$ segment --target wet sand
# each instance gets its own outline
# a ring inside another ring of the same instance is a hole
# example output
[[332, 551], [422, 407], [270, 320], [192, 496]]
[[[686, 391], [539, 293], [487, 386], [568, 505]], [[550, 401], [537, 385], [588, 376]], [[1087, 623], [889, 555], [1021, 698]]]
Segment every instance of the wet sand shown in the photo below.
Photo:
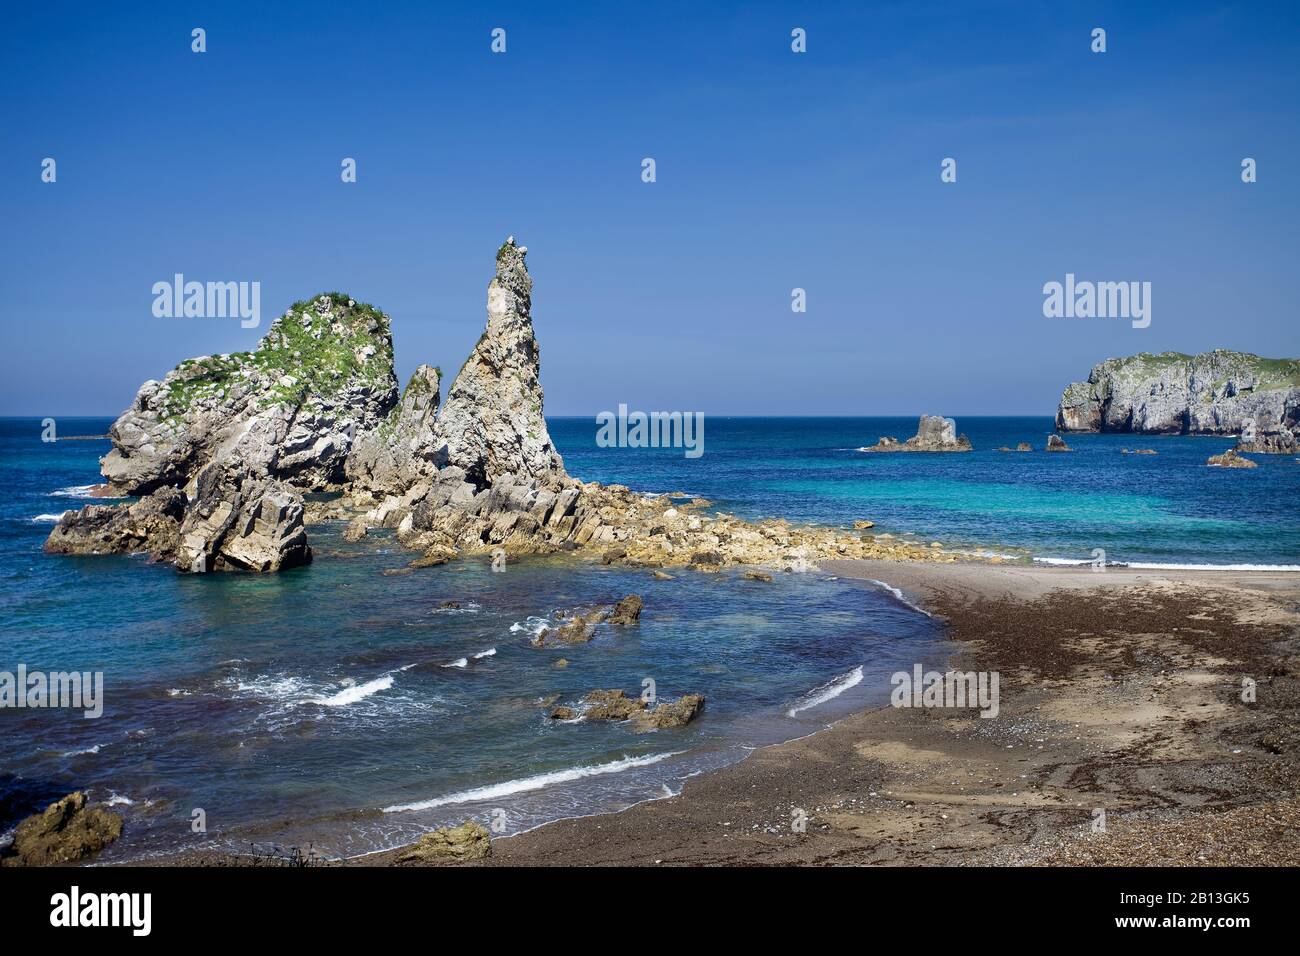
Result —
[[[831, 560], [821, 569], [838, 577], [885, 581], [946, 622], [952, 646], [949, 661], [921, 661], [927, 668], [999, 671], [1000, 714], [984, 720], [973, 710], [887, 707], [858, 713], [810, 737], [760, 750], [739, 764], [691, 780], [679, 796], [634, 806], [622, 812], [561, 821], [515, 836], [494, 839], [490, 859], [469, 865], [675, 865], [1300, 864], [1300, 759], [1300, 575], [1276, 572], [1093, 570], [965, 562], [947, 564]], [[400, 850], [347, 861], [353, 865], [393, 865]], [[1254, 682], [1255, 702], [1242, 701], [1244, 678]]]

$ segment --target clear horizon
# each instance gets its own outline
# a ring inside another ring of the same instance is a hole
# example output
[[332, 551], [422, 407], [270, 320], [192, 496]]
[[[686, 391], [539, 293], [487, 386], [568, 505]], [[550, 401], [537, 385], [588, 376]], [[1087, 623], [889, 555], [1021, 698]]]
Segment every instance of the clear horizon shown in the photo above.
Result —
[[[0, 415], [115, 417], [140, 387], [189, 357], [251, 349], [289, 302], [335, 288], [380, 306], [391, 316], [400, 382], [421, 362], [456, 369], [482, 331], [495, 249], [508, 233], [528, 246], [547, 415], [564, 418], [616, 407], [697, 410], [714, 417], [1050, 416], [1063, 389], [1104, 359], [1144, 352], [1236, 349], [1278, 359], [1300, 356], [1295, 230], [1300, 194], [1287, 162], [1300, 146], [1300, 15], [1292, 5], [1192, 3], [1161, 12], [1118, 4], [871, 5], [665, 4], [632, 12], [579, 5], [544, 12], [518, 3], [449, 11], [402, 3], [367, 11], [330, 2], [289, 9], [238, 3], [192, 13], [157, 4], [119, 11], [80, 5], [15, 9], [0, 44], [11, 72], [0, 193], [9, 220], [0, 253], [9, 300], [0, 366]], [[260, 281], [262, 320], [155, 318], [151, 286], [179, 273], [199, 281]], [[1045, 318], [1042, 286], [1070, 275], [1089, 281], [1151, 282], [1153, 321]], [[940, 182], [941, 160], [957, 159], [957, 182]], [[1258, 182], [1241, 182], [1242, 158], [1257, 160]], [[1107, 52], [1090, 51], [1092, 28], [1107, 30]], [[192, 28], [206, 29], [207, 52], [191, 52]], [[807, 53], [790, 50], [794, 27], [807, 30]], [[342, 159], [356, 159], [357, 182], [341, 182]], [[490, 51], [495, 27], [507, 30], [507, 52]], [[43, 158], [57, 160], [57, 181], [41, 182]], [[791, 312], [793, 289], [806, 289], [807, 312]], [[642, 158], [656, 159], [656, 182], [642, 182]]]

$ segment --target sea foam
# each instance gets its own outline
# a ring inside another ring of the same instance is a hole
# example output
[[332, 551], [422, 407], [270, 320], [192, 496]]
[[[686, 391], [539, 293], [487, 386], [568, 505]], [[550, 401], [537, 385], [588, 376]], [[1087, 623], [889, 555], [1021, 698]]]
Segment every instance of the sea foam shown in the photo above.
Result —
[[514, 794], [542, 789], [552, 785], [595, 776], [616, 773], [637, 767], [650, 765], [686, 752], [676, 751], [637, 757], [625, 757], [619, 760], [591, 766], [579, 766], [458, 792], [415, 803], [395, 805], [383, 808], [383, 812], [397, 812], [421, 810], [442, 806], [506, 797]]
[[787, 710], [786, 715], [791, 718], [801, 712], [823, 704], [839, 696], [846, 691], [860, 683], [864, 678], [863, 666], [858, 666], [853, 670], [820, 687], [813, 690], [799, 703]]

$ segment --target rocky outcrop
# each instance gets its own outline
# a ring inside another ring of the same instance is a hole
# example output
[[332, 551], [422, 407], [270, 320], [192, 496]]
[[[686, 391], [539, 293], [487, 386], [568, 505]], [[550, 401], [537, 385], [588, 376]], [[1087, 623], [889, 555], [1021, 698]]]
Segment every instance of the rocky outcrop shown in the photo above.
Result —
[[609, 624], [617, 626], [630, 626], [638, 622], [644, 606], [643, 600], [639, 595], [631, 594], [617, 601], [609, 618]]
[[455, 863], [486, 858], [491, 854], [490, 832], [478, 822], [469, 821], [455, 827], [444, 827], [422, 835], [416, 843], [406, 848], [395, 861], [401, 865]]
[[180, 571], [202, 573], [217, 570], [238, 570], [270, 572], [309, 563], [312, 557], [304, 526], [302, 497], [276, 480], [253, 475], [233, 462], [213, 462], [196, 479], [195, 495], [180, 528], [176, 564]]
[[1255, 425], [1253, 421], [1248, 423], [1235, 447], [1235, 451], [1259, 454], [1288, 454], [1293, 455], [1300, 451], [1300, 443], [1291, 429], [1281, 426], [1276, 426], [1267, 428], [1249, 427]]
[[255, 351], [195, 358], [181, 363], [160, 382], [147, 381], [109, 431], [114, 447], [101, 462], [104, 477], [121, 493], [140, 496], [165, 485], [184, 486], [211, 461], [232, 459], [303, 491], [340, 488], [346, 479], [344, 466], [355, 436], [376, 429], [397, 401], [389, 320], [379, 310], [335, 293], [296, 303], [272, 324]]
[[1072, 450], [1059, 435], [1054, 434], [1049, 436], [1045, 449], [1047, 452], [1067, 452]]
[[123, 829], [123, 818], [116, 813], [88, 805], [86, 794], [79, 790], [50, 805], [42, 813], [29, 817], [17, 825], [9, 852], [0, 859], [0, 866], [47, 866], [74, 863], [93, 855], [120, 837]]
[[1283, 428], [1294, 429], [1300, 422], [1300, 360], [1262, 358], [1252, 354], [1222, 350], [1192, 356], [1170, 352], [1110, 359], [1095, 366], [1086, 382], [1073, 383], [1065, 388], [1055, 417], [1058, 430], [1187, 434], [1238, 434], [1249, 420], [1264, 430]]
[[375, 429], [358, 435], [345, 463], [345, 474], [353, 490], [368, 491], [379, 494], [401, 495], [421, 480], [427, 480], [434, 474], [436, 453], [435, 426], [440, 402], [441, 372], [436, 368], [421, 364], [415, 371], [402, 394], [401, 400]]
[[177, 551], [180, 523], [184, 514], [187, 499], [178, 488], [165, 487], [133, 504], [103, 505], [89, 505], [77, 511], [67, 511], [51, 533], [44, 546], [47, 553], [83, 555], [147, 552], [155, 560], [173, 560]]
[[605, 605], [585, 610], [557, 611], [551, 616], [554, 623], [541, 629], [531, 642], [535, 647], [546, 647], [587, 643], [592, 640], [599, 625], [605, 623], [615, 626], [629, 626], [637, 623], [643, 608], [643, 601], [638, 595], [632, 594], [621, 599], [613, 606]]
[[437, 424], [438, 465], [457, 467], [476, 489], [482, 489], [507, 476], [516, 481], [543, 480], [564, 474], [563, 464], [550, 439], [543, 413], [539, 351], [531, 320], [532, 281], [525, 264], [526, 247], [516, 245], [512, 236], [497, 250], [496, 275], [488, 285], [487, 328], [453, 382]]
[[972, 450], [972, 446], [965, 434], [957, 435], [955, 423], [952, 419], [937, 416], [923, 415], [920, 419], [917, 434], [903, 443], [890, 436], [880, 437], [876, 445], [858, 449], [864, 452], [964, 452]]
[[[697, 694], [687, 694], [675, 700], [659, 702], [653, 709], [643, 698], [628, 695], [621, 689], [593, 690], [586, 695], [581, 713], [587, 720], [632, 721], [633, 729], [640, 732], [681, 727], [695, 719], [704, 708], [705, 698]], [[550, 718], [560, 720], [571, 720], [579, 716], [579, 711], [564, 705], [559, 705], [550, 711]]]
[[1235, 468], [1246, 469], [1257, 468], [1257, 463], [1247, 458], [1242, 457], [1233, 449], [1229, 449], [1223, 453], [1211, 457], [1206, 461], [1209, 467]]
[[644, 711], [648, 704], [638, 696], [628, 697], [622, 689], [610, 689], [608, 690], [594, 690], [587, 694], [584, 700], [586, 706], [583, 713], [588, 719], [619, 721], [628, 720]]
[[655, 708], [634, 717], [634, 728], [642, 731], [647, 730], [670, 729], [684, 726], [696, 718], [703, 709], [705, 702], [704, 696], [697, 694], [687, 694], [676, 700], [659, 703]]

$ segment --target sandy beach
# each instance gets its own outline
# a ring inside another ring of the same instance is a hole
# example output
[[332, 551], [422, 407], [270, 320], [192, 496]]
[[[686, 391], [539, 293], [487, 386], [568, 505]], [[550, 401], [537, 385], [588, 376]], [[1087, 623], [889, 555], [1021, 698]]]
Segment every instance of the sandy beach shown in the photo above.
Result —
[[[858, 713], [812, 736], [757, 751], [739, 764], [694, 779], [675, 797], [640, 804], [619, 813], [560, 821], [516, 836], [494, 839], [489, 859], [468, 865], [978, 865], [983, 864], [1294, 865], [1300, 861], [1300, 805], [1295, 742], [1299, 725], [1300, 576], [1283, 572], [1095, 570], [965, 562], [945, 564], [879, 561], [828, 561], [821, 570], [839, 577], [888, 582], [921, 608], [945, 620], [952, 646], [948, 661], [921, 661], [926, 667], [997, 671], [1001, 674], [1000, 713], [984, 720], [974, 710], [887, 707]], [[352, 865], [393, 865], [401, 850], [349, 860]], [[1243, 702], [1244, 681], [1254, 681], [1254, 702]], [[791, 825], [805, 816], [803, 833]]]

